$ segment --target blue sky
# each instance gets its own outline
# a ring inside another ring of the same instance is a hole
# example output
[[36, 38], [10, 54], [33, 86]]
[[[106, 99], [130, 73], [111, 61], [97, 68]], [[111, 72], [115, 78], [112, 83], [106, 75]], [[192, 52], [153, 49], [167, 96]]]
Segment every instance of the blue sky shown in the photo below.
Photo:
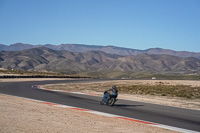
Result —
[[76, 44], [101, 45], [105, 46], [108, 45], [137, 49], [145, 49], [157, 47], [182, 51], [189, 51], [200, 52], [200, 0], [0, 0], [0, 44], [10, 45], [19, 42], [31, 44], [54, 44], [58, 45], [71, 43]]

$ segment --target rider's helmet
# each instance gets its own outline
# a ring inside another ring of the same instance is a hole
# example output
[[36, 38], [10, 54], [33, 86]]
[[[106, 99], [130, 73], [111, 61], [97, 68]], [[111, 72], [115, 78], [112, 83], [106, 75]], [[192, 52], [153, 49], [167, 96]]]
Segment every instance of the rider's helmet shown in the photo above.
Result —
[[113, 85], [112, 88], [112, 92], [114, 93], [118, 93], [118, 91], [116, 85]]
[[117, 89], [115, 84], [114, 86], [113, 84], [112, 89]]

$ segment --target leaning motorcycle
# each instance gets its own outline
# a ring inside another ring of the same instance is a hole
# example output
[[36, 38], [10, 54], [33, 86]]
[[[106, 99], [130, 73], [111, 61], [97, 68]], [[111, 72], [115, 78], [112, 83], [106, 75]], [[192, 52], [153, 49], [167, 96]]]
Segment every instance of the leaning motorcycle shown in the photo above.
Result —
[[117, 95], [111, 95], [111, 94], [107, 92], [108, 93], [108, 97], [106, 101], [105, 101], [103, 98], [100, 102], [101, 105], [105, 105], [114, 106], [115, 102], [119, 99], [117, 99]]

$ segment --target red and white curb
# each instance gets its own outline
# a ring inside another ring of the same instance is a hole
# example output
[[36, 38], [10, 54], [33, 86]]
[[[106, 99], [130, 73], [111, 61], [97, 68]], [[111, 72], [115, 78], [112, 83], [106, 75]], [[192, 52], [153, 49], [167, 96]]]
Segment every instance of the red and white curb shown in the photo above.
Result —
[[[77, 110], [84, 112], [85, 112], [98, 115], [102, 116], [115, 118], [117, 119], [126, 120], [139, 123], [148, 125], [152, 126], [166, 129], [180, 132], [185, 133], [200, 133], [200, 132], [184, 129], [171, 126], [169, 126], [161, 124], [151, 122], [137, 119], [126, 117], [118, 115], [111, 114], [97, 111], [81, 108], [76, 107], [72, 106], [64, 105], [50, 102], [39, 100], [28, 98], [27, 98], [16, 96], [13, 97], [17, 97], [30, 100], [44, 104], [57, 107], [70, 109]], [[13, 95], [9, 95], [0, 93], [0, 95], [10, 96], [14, 96]]]

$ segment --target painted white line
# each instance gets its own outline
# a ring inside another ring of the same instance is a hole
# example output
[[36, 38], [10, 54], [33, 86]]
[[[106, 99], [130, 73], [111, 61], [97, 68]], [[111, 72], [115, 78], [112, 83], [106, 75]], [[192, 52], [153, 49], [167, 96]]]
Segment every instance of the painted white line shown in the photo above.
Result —
[[103, 116], [112, 117], [118, 117], [118, 115], [111, 114], [97, 111], [84, 111], [86, 112], [99, 115]]
[[[92, 94], [80, 92], [73, 92], [67, 91], [57, 90], [51, 89], [47, 89], [38, 85], [35, 85], [31, 87], [36, 87], [36, 88], [49, 91], [60, 92], [64, 92], [76, 94], [86, 95], [97, 96], [99, 95], [95, 94]], [[53, 84], [47, 84], [47, 86], [50, 85], [55, 85]], [[61, 85], [62, 85], [62, 84], [61, 83]]]
[[151, 125], [153, 126], [162, 128], [171, 130], [180, 132], [185, 133], [200, 133], [200, 132], [195, 131], [191, 130], [184, 129], [176, 127], [165, 125], [160, 124], [158, 125]]
[[70, 93], [79, 94], [85, 94], [87, 93], [77, 92], [72, 92]]
[[53, 106], [64, 108], [72, 108], [72, 106], [63, 105], [57, 104], [59, 105], [55, 105]]

